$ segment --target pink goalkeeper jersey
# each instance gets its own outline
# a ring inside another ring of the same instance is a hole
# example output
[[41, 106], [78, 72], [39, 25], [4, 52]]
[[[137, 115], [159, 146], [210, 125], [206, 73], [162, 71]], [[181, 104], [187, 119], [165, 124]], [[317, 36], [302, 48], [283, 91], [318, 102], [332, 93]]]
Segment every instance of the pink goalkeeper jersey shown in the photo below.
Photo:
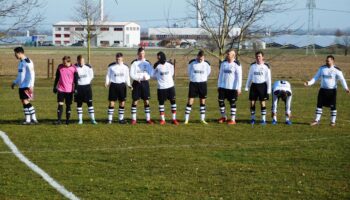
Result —
[[60, 65], [57, 70], [58, 70], [60, 78], [59, 79], [57, 89], [61, 92], [69, 93], [73, 92], [74, 88], [73, 89], [74, 81], [74, 73], [78, 72], [77, 71], [75, 66], [73, 65], [72, 65], [69, 67], [63, 66], [65, 65]]

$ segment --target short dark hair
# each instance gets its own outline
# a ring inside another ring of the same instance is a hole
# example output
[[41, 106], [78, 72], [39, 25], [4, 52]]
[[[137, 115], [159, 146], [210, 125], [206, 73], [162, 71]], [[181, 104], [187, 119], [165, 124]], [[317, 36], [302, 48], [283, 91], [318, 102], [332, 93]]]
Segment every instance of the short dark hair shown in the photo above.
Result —
[[138, 48], [137, 52], [138, 54], [142, 52], [142, 51], [146, 51], [145, 50], [143, 47], [139, 47], [141, 48]]
[[227, 49], [226, 52], [227, 53], [234, 51], [235, 53], [235, 49], [231, 48], [229, 49]]
[[332, 58], [330, 59], [335, 60], [335, 57], [333, 55], [329, 55], [328, 54], [327, 59]]
[[16, 47], [14, 50], [15, 53], [24, 53], [24, 51], [23, 47]]
[[161, 51], [157, 53], [158, 58], [159, 56], [159, 61], [161, 64], [165, 64], [166, 62], [166, 56], [164, 52]]
[[203, 50], [199, 50], [198, 55], [197, 53], [197, 57], [203, 57], [205, 54]]
[[77, 57], [77, 61], [81, 61], [83, 57], [82, 55], [78, 55]]
[[116, 54], [116, 57], [120, 58], [118, 57], [123, 57], [123, 54], [119, 52]]
[[260, 53], [263, 57], [264, 55], [263, 51], [257, 51], [255, 54], [255, 56], [258, 56]]
[[61, 59], [64, 61], [71, 62], [71, 60], [70, 56], [65, 56]]

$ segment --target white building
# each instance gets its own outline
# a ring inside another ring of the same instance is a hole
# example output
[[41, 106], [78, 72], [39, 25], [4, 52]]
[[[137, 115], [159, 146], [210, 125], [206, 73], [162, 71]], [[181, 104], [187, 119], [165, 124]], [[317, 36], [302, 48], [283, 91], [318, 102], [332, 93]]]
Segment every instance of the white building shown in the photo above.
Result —
[[[92, 31], [94, 35], [91, 42], [92, 46], [105, 47], [115, 46], [128, 47], [132, 47], [140, 45], [141, 30], [140, 25], [132, 22], [101, 22], [101, 24], [95, 25], [96, 28]], [[53, 25], [53, 44], [57, 46], [69, 46], [73, 44], [79, 43], [83, 43], [86, 45], [85, 37], [83, 36], [87, 34], [86, 27], [86, 23], [72, 22], [59, 22]]]
[[[181, 39], [206, 39], [208, 38], [210, 34], [205, 30], [201, 28], [149, 28], [148, 31], [148, 37], [151, 39], [161, 40], [166, 39], [172, 38]], [[238, 36], [240, 33], [241, 29], [239, 28], [233, 28], [230, 32], [229, 36], [231, 37]]]

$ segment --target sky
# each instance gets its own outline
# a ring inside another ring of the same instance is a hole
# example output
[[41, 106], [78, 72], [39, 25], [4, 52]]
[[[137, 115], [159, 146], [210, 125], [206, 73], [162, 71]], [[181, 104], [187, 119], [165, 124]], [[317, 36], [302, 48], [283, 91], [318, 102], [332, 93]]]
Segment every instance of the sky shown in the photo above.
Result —
[[[196, 23], [195, 16], [186, 0], [105, 0], [105, 13], [108, 17], [108, 21], [132, 21], [140, 24], [142, 28], [169, 26], [175, 23], [181, 26], [194, 26]], [[341, 29], [350, 28], [350, 0], [316, 0], [316, 8], [320, 9], [335, 10], [339, 11], [328, 11], [314, 10], [314, 25], [315, 29], [333, 28], [339, 28]], [[298, 28], [307, 29], [308, 20], [308, 12], [306, 9], [306, 0], [294, 0], [291, 10], [285, 12], [267, 16], [262, 22], [265, 25], [271, 25], [280, 26], [293, 24], [293, 28]], [[73, 19], [74, 13], [74, 7], [76, 7], [78, 0], [40, 0], [46, 3], [45, 8], [41, 10], [46, 18], [42, 25], [43, 28], [50, 30], [51, 25], [59, 21], [69, 21]], [[169, 22], [165, 19], [176, 19]]]

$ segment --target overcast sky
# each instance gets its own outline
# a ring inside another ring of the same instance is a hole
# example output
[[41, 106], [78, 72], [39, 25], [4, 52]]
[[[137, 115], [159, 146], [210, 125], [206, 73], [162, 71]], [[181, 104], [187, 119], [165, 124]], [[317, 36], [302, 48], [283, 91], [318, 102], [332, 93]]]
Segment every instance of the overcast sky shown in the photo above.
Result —
[[[143, 28], [150, 27], [156, 27], [165, 26], [176, 22], [180, 25], [186, 25], [190, 26], [195, 24], [195, 20], [190, 17], [195, 17], [195, 13], [191, 14], [191, 10], [186, 0], [117, 0], [118, 4], [117, 5], [116, 0], [105, 0], [105, 13], [108, 17], [109, 21], [133, 21], [139, 23]], [[316, 7], [320, 9], [337, 10], [339, 11], [327, 11], [315, 10], [315, 18], [314, 23], [316, 29], [321, 28], [337, 28], [344, 29], [350, 27], [350, 0], [316, 0]], [[51, 28], [51, 24], [61, 21], [67, 21], [72, 20], [73, 12], [78, 0], [51, 0], [49, 1], [41, 0], [46, 2], [46, 8], [43, 12], [46, 19], [43, 25], [46, 29]], [[295, 27], [307, 28], [307, 24], [308, 10], [297, 10], [306, 8], [306, 0], [295, 0], [294, 6], [293, 10], [279, 14], [275, 14], [264, 19], [263, 23], [268, 25], [273, 24], [280, 25], [293, 23]], [[182, 19], [180, 20], [172, 21], [169, 23], [164, 19], [168, 18], [173, 19]], [[188, 18], [185, 20], [182, 18]]]

